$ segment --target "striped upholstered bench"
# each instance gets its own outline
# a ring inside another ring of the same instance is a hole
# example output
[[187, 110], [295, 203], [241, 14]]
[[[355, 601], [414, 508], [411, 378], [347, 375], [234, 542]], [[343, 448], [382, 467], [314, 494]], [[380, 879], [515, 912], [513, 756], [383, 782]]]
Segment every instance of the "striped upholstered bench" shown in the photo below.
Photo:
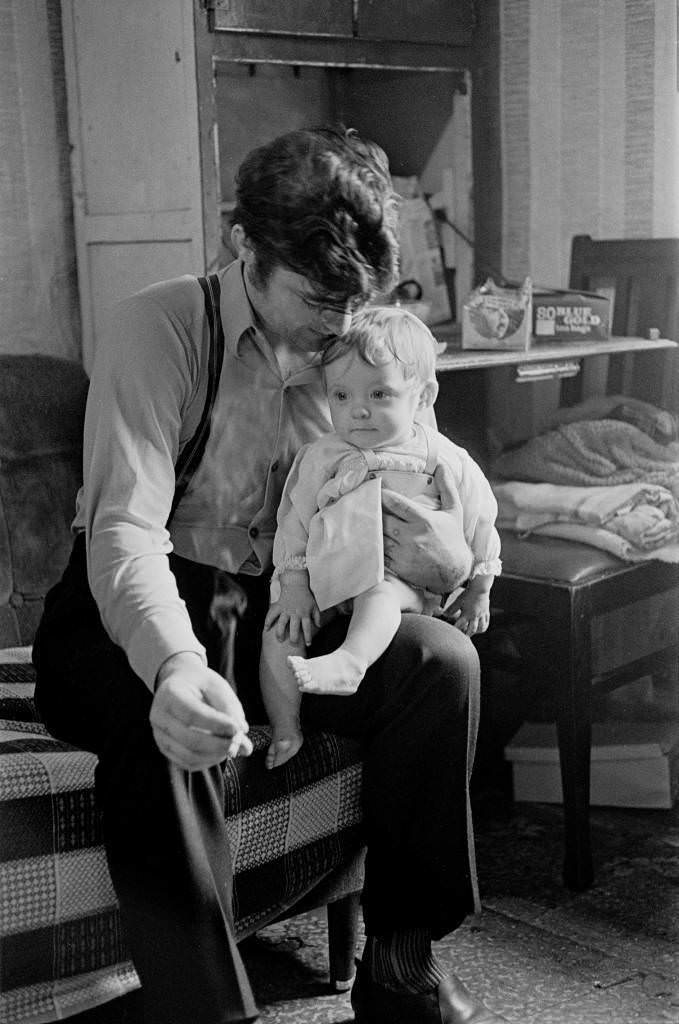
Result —
[[[0, 1019], [5, 1024], [36, 1024], [63, 1018], [133, 990], [139, 983], [129, 956], [105, 857], [93, 788], [95, 756], [52, 739], [38, 720], [33, 703], [33, 672], [31, 664], [16, 662], [17, 650], [0, 654]], [[239, 940], [293, 909], [337, 902], [357, 891], [361, 878], [361, 765], [356, 744], [326, 733], [309, 737], [298, 756], [284, 770], [265, 771], [263, 757], [270, 737], [263, 726], [252, 730], [255, 754], [226, 763], [227, 819], [235, 869], [234, 910]], [[331, 949], [338, 987], [351, 976], [353, 949], [347, 950], [345, 971], [339, 965], [343, 952]]]

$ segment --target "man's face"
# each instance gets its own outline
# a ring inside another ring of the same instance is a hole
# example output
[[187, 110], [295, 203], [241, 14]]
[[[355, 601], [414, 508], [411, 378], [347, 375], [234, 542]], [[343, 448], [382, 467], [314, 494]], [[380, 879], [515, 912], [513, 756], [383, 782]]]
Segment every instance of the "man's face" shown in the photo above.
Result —
[[319, 302], [308, 280], [303, 276], [278, 265], [271, 273], [263, 284], [257, 288], [246, 270], [246, 284], [250, 300], [261, 321], [266, 335], [274, 346], [280, 342], [304, 352], [321, 352], [332, 339], [344, 333], [348, 330], [355, 307], [350, 303], [339, 309]]
[[365, 362], [357, 353], [352, 351], [327, 364], [324, 368], [324, 374], [332, 421], [336, 432], [343, 439], [360, 448], [373, 448], [404, 443], [412, 436], [414, 416], [420, 404], [422, 385], [415, 379], [406, 379], [401, 365], [393, 358], [383, 365], [373, 366]]

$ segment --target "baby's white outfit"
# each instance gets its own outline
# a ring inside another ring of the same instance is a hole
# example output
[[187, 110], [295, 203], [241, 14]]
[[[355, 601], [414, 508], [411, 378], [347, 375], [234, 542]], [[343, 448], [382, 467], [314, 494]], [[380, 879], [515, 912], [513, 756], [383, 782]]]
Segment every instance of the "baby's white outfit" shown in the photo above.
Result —
[[[384, 580], [383, 534], [381, 498], [382, 485], [437, 510], [442, 502], [434, 475], [437, 466], [442, 463], [449, 469], [462, 505], [464, 535], [474, 558], [470, 576], [501, 574], [500, 541], [495, 525], [497, 503], [485, 475], [466, 451], [429, 426], [416, 424], [412, 440], [397, 448], [361, 449], [330, 433], [300, 448], [289, 473], [278, 510], [278, 526], [273, 547], [274, 574], [271, 599], [275, 602], [280, 594], [278, 575], [288, 569], [308, 569], [310, 585], [320, 611], [334, 607]], [[435, 595], [436, 606], [440, 605], [440, 595]]]

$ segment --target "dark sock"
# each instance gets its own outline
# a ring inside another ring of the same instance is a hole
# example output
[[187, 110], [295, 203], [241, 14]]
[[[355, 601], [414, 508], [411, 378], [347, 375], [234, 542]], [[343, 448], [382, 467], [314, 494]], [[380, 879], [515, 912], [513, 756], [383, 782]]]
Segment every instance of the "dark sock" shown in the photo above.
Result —
[[415, 993], [420, 993], [436, 988], [445, 975], [445, 971], [432, 950], [430, 933], [428, 929], [421, 928], [400, 931], [382, 936], [368, 936], [367, 958], [373, 980], [384, 987], [397, 991], [404, 990]]

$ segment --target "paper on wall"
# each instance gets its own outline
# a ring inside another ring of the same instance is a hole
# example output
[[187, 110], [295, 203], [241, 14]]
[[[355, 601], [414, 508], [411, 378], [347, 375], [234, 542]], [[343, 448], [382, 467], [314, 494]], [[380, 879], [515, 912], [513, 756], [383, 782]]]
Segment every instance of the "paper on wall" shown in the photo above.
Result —
[[400, 179], [396, 178], [393, 185], [403, 197], [400, 207], [400, 268], [399, 275], [400, 281], [416, 280], [422, 288], [422, 298], [432, 305], [427, 321], [432, 324], [440, 323], [451, 319], [451, 310], [438, 234], [431, 209], [425, 198], [418, 194], [417, 178]]

